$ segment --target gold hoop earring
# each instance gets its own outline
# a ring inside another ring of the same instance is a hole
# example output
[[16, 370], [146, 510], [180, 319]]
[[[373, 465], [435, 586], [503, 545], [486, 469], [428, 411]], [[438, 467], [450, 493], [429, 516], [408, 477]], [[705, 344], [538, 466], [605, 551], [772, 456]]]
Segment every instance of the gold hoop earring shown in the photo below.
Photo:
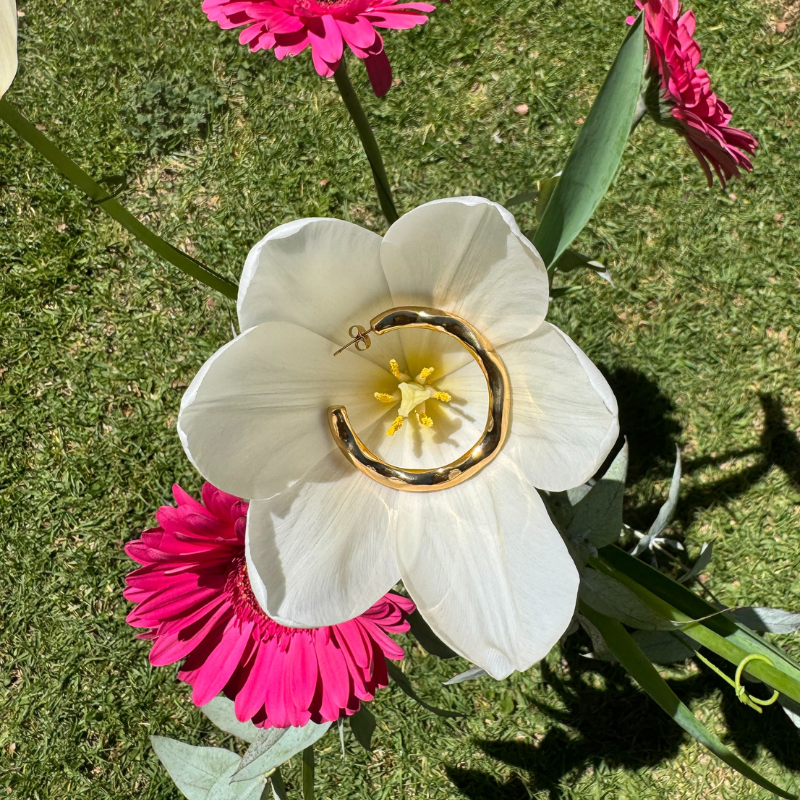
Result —
[[507, 437], [510, 419], [511, 389], [505, 366], [489, 341], [477, 330], [462, 318], [436, 309], [414, 306], [392, 308], [372, 319], [368, 331], [359, 326], [353, 326], [350, 330], [353, 340], [333, 354], [336, 355], [353, 345], [360, 350], [366, 350], [370, 345], [369, 334], [381, 335], [406, 328], [424, 328], [440, 332], [458, 340], [477, 361], [486, 379], [489, 396], [489, 408], [486, 426], [480, 438], [465, 454], [449, 464], [435, 469], [405, 469], [386, 463], [369, 450], [353, 429], [344, 406], [334, 406], [329, 409], [329, 423], [334, 438], [341, 451], [359, 471], [382, 485], [402, 491], [423, 492], [436, 491], [454, 486], [468, 479], [487, 466], [499, 453]]

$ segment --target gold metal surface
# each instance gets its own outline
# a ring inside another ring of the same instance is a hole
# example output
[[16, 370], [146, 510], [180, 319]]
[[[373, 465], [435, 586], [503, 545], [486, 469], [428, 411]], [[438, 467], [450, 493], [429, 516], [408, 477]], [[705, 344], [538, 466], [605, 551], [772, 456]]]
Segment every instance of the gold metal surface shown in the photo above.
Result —
[[[489, 396], [489, 408], [486, 426], [480, 438], [465, 454], [449, 464], [430, 470], [406, 469], [388, 464], [371, 452], [353, 429], [344, 406], [335, 406], [329, 409], [329, 424], [336, 443], [344, 454], [357, 469], [382, 485], [402, 491], [426, 492], [444, 489], [467, 480], [486, 466], [496, 457], [507, 438], [510, 420], [511, 390], [505, 366], [491, 344], [482, 334], [462, 318], [436, 309], [414, 306], [405, 306], [391, 309], [373, 318], [368, 331], [356, 326], [351, 327], [352, 344], [366, 343], [367, 334], [379, 335], [407, 328], [425, 328], [443, 333], [457, 339], [473, 356], [481, 368], [486, 379]], [[355, 336], [352, 331], [358, 329], [359, 336]]]

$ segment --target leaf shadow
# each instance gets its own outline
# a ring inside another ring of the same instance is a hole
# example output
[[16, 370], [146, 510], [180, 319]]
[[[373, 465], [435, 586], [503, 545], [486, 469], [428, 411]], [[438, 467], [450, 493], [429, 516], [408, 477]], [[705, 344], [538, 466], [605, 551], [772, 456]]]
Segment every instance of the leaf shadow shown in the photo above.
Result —
[[[505, 782], [479, 770], [447, 767], [447, 775], [462, 795], [474, 800], [527, 800], [535, 795], [558, 800], [570, 793], [564, 787], [565, 782], [572, 786], [588, 771], [605, 767], [632, 772], [666, 763], [677, 757], [688, 736], [643, 692], [619, 665], [583, 658], [579, 653], [580, 646], [589, 640], [582, 635], [569, 638], [562, 650], [562, 670], [557, 671], [542, 663], [542, 678], [557, 694], [559, 702], [549, 705], [534, 697], [526, 697], [530, 705], [545, 713], [557, 724], [537, 741], [476, 740], [476, 744], [487, 756], [514, 770], [515, 774]], [[787, 768], [800, 772], [800, 755], [796, 747], [798, 732], [778, 707], [768, 707], [762, 716], [742, 705], [710, 669], [703, 667], [683, 677], [667, 679], [667, 683], [685, 703], [706, 698], [721, 690], [721, 706], [728, 733], [725, 737], [747, 760], [757, 758], [763, 749]]]

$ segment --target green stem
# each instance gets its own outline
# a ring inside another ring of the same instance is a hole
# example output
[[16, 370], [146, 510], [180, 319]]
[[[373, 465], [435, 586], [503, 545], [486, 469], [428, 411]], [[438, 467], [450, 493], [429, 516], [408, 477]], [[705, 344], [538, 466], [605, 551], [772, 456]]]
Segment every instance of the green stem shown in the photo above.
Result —
[[390, 185], [375, 136], [349, 77], [344, 56], [334, 74], [336, 83], [346, 107], [355, 125], [371, 168], [377, 193], [383, 213], [390, 225], [394, 223], [399, 217], [392, 194]]
[[[736, 666], [755, 650], [762, 649], [753, 647], [751, 642], [746, 640], [735, 641], [711, 629], [712, 619], [700, 621], [695, 617], [687, 615], [651, 591], [629, 575], [614, 567], [603, 558], [590, 558], [589, 563], [595, 568], [626, 586], [653, 611], [663, 618], [678, 623], [680, 631], [711, 651]], [[796, 701], [800, 702], [800, 682], [782, 670], [770, 663], [760, 661], [747, 664], [747, 671], [753, 676]], [[734, 624], [725, 617], [725, 622]]]
[[4, 99], [0, 99], [0, 116], [20, 137], [31, 145], [92, 201], [127, 230], [137, 239], [167, 261], [188, 275], [229, 298], [236, 299], [238, 292], [237, 285], [171, 245], [149, 229], [113, 198], [109, 198], [106, 190], [96, 182], [20, 113]]
[[314, 773], [315, 769], [314, 758], [314, 746], [312, 745], [303, 750], [302, 757], [302, 784], [303, 800], [314, 800]]

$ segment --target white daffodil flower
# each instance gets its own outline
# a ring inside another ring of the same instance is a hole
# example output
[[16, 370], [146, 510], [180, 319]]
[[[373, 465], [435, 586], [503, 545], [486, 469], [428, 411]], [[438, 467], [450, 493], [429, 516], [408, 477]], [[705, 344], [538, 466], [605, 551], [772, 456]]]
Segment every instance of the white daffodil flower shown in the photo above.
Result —
[[17, 13], [15, 0], [0, 0], [0, 99], [6, 93], [16, 74], [18, 65], [17, 58]]
[[[252, 592], [266, 613], [280, 623], [297, 627], [329, 626], [354, 618], [401, 579], [431, 629], [451, 648], [498, 679], [527, 668], [547, 654], [571, 622], [579, 584], [577, 570], [536, 489], [565, 490], [589, 480], [618, 438], [617, 402], [602, 375], [571, 339], [544, 319], [548, 305], [548, 280], [542, 260], [505, 209], [479, 197], [430, 202], [401, 217], [382, 237], [353, 224], [333, 219], [304, 219], [277, 227], [252, 249], [244, 267], [237, 305], [242, 334], [216, 352], [202, 367], [183, 398], [178, 427], [187, 455], [207, 479], [229, 493], [251, 499], [245, 540]], [[427, 469], [449, 464], [469, 450], [482, 435], [488, 412], [487, 384], [479, 365], [458, 341], [437, 331], [410, 329], [373, 337], [370, 349], [332, 354], [349, 340], [349, 328], [404, 304], [434, 308], [462, 317], [490, 341], [505, 364], [511, 383], [511, 421], [508, 439], [496, 458], [474, 477], [440, 491], [417, 493], [386, 487], [359, 472], [338, 449], [328, 424], [328, 407], [345, 404], [355, 430], [370, 450], [387, 462], [404, 468]]]

